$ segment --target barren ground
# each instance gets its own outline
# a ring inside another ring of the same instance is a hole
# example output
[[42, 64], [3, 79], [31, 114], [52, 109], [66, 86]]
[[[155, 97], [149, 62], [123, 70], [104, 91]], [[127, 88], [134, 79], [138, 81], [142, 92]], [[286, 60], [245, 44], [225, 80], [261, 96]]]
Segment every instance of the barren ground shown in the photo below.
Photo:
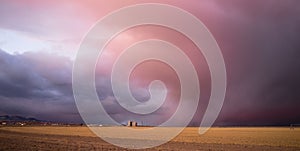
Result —
[[[274, 151], [279, 150], [300, 150], [300, 127], [292, 130], [288, 128], [253, 128], [250, 127], [246, 128], [211, 128], [208, 132], [203, 135], [198, 135], [198, 128], [187, 128], [178, 136], [171, 141], [158, 147], [152, 148], [146, 150], [254, 150], [270, 150]], [[114, 146], [102, 140], [96, 136], [86, 127], [0, 127], [0, 150], [77, 150], [129, 150]]]

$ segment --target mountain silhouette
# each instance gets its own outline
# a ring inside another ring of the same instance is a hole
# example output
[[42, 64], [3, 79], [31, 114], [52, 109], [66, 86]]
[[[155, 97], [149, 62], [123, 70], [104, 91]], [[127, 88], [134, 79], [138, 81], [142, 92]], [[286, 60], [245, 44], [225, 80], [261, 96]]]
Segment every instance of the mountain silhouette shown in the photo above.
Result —
[[32, 117], [29, 118], [21, 116], [17, 116], [11, 115], [13, 116], [7, 115], [4, 115], [0, 116], [0, 121], [33, 121], [40, 122], [43, 121]]

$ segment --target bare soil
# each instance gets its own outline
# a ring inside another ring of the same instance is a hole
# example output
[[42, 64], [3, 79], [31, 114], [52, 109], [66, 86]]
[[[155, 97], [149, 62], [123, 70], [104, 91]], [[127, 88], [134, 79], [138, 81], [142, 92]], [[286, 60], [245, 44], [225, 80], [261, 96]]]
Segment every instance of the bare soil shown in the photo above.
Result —
[[[211, 128], [205, 135], [198, 135], [197, 128], [186, 128], [182, 133], [171, 141], [158, 147], [147, 149], [145, 150], [223, 150], [256, 150], [270, 150], [274, 151], [285, 150], [292, 150], [290, 151], [300, 150], [300, 129], [291, 130], [288, 128]], [[77, 150], [105, 150], [109, 151], [120, 150], [130, 150], [114, 146], [104, 141], [95, 135], [86, 127], [0, 127], [0, 150]]]

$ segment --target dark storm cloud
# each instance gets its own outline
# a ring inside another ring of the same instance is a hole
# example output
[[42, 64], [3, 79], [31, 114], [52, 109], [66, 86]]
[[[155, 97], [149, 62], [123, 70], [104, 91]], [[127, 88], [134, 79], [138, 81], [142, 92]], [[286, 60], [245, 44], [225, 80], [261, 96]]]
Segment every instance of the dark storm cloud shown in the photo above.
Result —
[[[4, 51], [0, 50], [0, 104], [1, 102], [0, 110], [0, 114], [18, 115], [35, 117], [41, 119], [56, 121], [75, 122], [82, 122], [76, 107], [72, 91], [72, 61], [68, 58], [49, 53], [37, 52], [28, 52], [20, 54], [9, 54]], [[117, 120], [124, 123], [129, 119], [124, 120], [124, 117], [132, 118], [133, 114], [131, 114], [120, 106], [114, 97], [108, 75], [101, 73], [97, 73], [96, 86], [99, 98], [108, 113]], [[91, 108], [98, 109], [91, 106]]]
[[19, 97], [24, 98], [22, 97], [28, 98], [26, 97], [36, 96], [34, 97], [46, 95], [48, 94], [43, 93], [43, 87], [47, 86], [48, 82], [36, 72], [33, 72], [33, 69], [29, 66], [27, 62], [23, 62], [25, 61], [15, 56], [11, 55], [10, 55], [1, 50], [0, 51], [0, 63], [1, 61], [0, 67], [1, 71], [0, 75], [0, 79], [1, 95], [7, 97]]
[[280, 124], [299, 123], [300, 115], [297, 108], [300, 106], [300, 63], [299, 59], [300, 55], [300, 20], [299, 13], [300, 15], [299, 1], [226, 1], [222, 2], [215, 2], [220, 10], [218, 25], [213, 24], [216, 36], [224, 54], [228, 75], [228, 86], [227, 97], [223, 109], [219, 118], [220, 123], [253, 124]]
[[1, 104], [0, 109], [0, 114], [14, 114], [37, 117], [42, 119], [46, 119], [58, 121], [80, 121], [80, 119], [73, 99], [71, 83], [71, 72], [72, 62], [67, 58], [51, 54], [38, 52], [18, 54], [12, 55], [0, 50], [0, 100]]
[[[294, 123], [300, 123], [300, 49], [300, 0], [277, 1], [271, 0], [227, 0], [225, 1], [207, 1], [202, 3], [198, 1], [193, 1], [192, 5], [185, 3], [185, 7], [202, 20], [217, 40], [223, 53], [227, 69], [228, 79], [227, 93], [223, 108], [215, 125], [289, 124]], [[47, 53], [36, 52], [12, 55], [0, 50], [0, 114], [17, 114], [34, 116], [44, 119], [67, 121], [80, 121], [72, 94], [71, 77], [72, 61], [66, 58]], [[42, 35], [46, 32], [60, 34], [77, 22], [59, 16], [62, 11], [55, 15], [51, 10], [32, 10], [27, 8], [20, 2], [14, 2], [0, 5], [1, 28], [20, 31]], [[122, 119], [127, 113], [118, 106], [111, 89], [110, 79], [105, 73], [97, 73], [96, 85], [100, 99], [106, 107], [107, 111], [117, 119]], [[53, 24], [39, 24], [41, 20], [48, 20], [48, 14], [43, 11], [51, 11]], [[68, 22], [68, 28], [63, 28], [55, 25], [62, 20]], [[149, 115], [147, 119], [149, 123], [157, 120], [157, 115]], [[149, 97], [142, 92], [137, 91], [136, 96], [144, 99]], [[200, 115], [194, 118], [196, 125], [201, 121]], [[77, 17], [75, 21], [82, 22]], [[209, 6], [209, 10], [203, 8]], [[18, 10], [19, 6], [24, 9]], [[54, 30], [56, 27], [61, 30]], [[40, 14], [42, 17], [34, 15]]]

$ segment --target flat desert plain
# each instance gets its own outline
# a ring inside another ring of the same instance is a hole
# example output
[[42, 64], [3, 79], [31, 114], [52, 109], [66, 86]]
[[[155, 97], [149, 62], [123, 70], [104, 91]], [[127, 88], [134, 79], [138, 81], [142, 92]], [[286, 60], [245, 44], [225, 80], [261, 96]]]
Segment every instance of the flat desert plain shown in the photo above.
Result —
[[[300, 150], [300, 128], [296, 128], [292, 130], [288, 127], [246, 127], [224, 128], [211, 128], [208, 132], [203, 135], [198, 135], [198, 128], [189, 127], [184, 129], [182, 133], [167, 143], [154, 148], [144, 149], [147, 150], [244, 150], [269, 150], [273, 151], [280, 150], [292, 150], [290, 151]], [[40, 127], [0, 127], [0, 150], [77, 150], [131, 150], [125, 148], [117, 147], [110, 144], [101, 139], [94, 134], [86, 127]]]

